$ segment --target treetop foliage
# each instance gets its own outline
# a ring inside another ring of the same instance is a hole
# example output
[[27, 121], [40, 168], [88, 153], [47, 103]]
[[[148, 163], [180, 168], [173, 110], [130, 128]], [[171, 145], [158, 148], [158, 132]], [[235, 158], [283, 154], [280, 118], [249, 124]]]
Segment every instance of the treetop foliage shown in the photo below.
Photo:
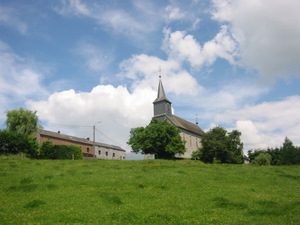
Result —
[[243, 163], [243, 144], [240, 139], [241, 134], [238, 130], [234, 130], [231, 132], [227, 132], [224, 128], [220, 127], [216, 127], [203, 134], [201, 142], [203, 146], [199, 150], [199, 152], [192, 155], [205, 162], [214, 163], [212, 162], [218, 161], [222, 163]]
[[164, 121], [160, 121], [154, 118], [147, 127], [142, 127], [132, 128], [130, 132], [130, 140], [126, 143], [131, 146], [134, 153], [138, 153], [140, 152], [144, 154], [155, 154], [157, 158], [162, 158], [169, 159], [174, 158], [175, 154], [178, 153], [182, 154], [186, 151], [184, 143], [181, 138], [179, 134], [180, 130], [165, 120]]
[[21, 107], [21, 108], [9, 111], [6, 112], [6, 116], [7, 118], [5, 122], [6, 125], [8, 130], [10, 131], [27, 134], [31, 134], [36, 131], [36, 130], [38, 126], [38, 116], [36, 115], [37, 111], [34, 111], [26, 110]]

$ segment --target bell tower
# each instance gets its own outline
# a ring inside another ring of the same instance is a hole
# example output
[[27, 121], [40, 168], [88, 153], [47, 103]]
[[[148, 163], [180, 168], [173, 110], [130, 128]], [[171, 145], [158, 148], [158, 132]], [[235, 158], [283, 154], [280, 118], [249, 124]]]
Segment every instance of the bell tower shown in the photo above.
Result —
[[171, 101], [168, 100], [165, 94], [163, 86], [161, 79], [161, 75], [160, 74], [159, 79], [158, 92], [157, 97], [154, 101], [153, 103], [154, 107], [154, 117], [161, 116], [167, 116], [171, 117], [172, 116], [171, 103], [172, 105]]

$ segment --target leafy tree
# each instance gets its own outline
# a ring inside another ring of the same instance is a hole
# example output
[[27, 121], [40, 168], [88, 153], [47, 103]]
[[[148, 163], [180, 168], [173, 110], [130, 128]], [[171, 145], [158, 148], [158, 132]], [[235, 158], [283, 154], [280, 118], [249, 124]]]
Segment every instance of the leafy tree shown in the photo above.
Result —
[[160, 121], [154, 118], [147, 127], [142, 127], [132, 128], [130, 132], [130, 138], [127, 143], [131, 146], [134, 153], [142, 152], [144, 154], [155, 154], [156, 159], [157, 158], [169, 159], [174, 158], [176, 153], [182, 154], [186, 151], [184, 143], [179, 135], [180, 131], [174, 126], [166, 121]]
[[270, 154], [266, 153], [261, 153], [257, 156], [256, 156], [252, 163], [254, 164], [261, 165], [270, 165], [271, 163], [272, 156]]
[[33, 158], [37, 157], [38, 153], [38, 144], [35, 139], [31, 136], [23, 133], [19, 133], [6, 130], [2, 130], [1, 132], [0, 130], [0, 154], [13, 154], [24, 153], [28, 156]]
[[6, 116], [7, 118], [5, 122], [6, 125], [8, 130], [10, 131], [27, 134], [32, 134], [38, 127], [38, 116], [35, 114], [38, 112], [34, 111], [26, 110], [21, 107], [21, 108], [9, 111], [6, 112]]
[[217, 160], [223, 163], [243, 163], [243, 144], [240, 139], [241, 132], [234, 130], [228, 133], [224, 128], [220, 127], [215, 127], [203, 135], [201, 142], [203, 147], [199, 149], [202, 161], [212, 163]]

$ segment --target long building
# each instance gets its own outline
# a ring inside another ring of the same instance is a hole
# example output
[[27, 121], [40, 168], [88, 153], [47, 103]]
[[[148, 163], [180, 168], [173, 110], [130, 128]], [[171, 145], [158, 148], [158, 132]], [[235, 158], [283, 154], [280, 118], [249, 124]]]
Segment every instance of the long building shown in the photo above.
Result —
[[53, 145], [72, 145], [79, 146], [83, 153], [84, 157], [89, 158], [107, 159], [124, 160], [126, 159], [126, 151], [118, 146], [98, 142], [94, 142], [87, 138], [82, 138], [63, 134], [59, 131], [55, 132], [39, 129], [38, 129], [36, 134], [36, 138], [39, 144], [41, 144], [46, 141], [50, 141]]

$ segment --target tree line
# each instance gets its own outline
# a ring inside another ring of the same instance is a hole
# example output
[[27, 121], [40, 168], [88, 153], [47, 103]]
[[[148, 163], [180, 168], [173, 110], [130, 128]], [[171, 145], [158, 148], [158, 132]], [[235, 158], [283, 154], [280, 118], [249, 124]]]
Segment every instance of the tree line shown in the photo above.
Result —
[[38, 128], [42, 128], [38, 123], [39, 120], [36, 114], [38, 112], [23, 109], [22, 107], [18, 109], [9, 111], [6, 112], [6, 122], [5, 120], [6, 129], [0, 130], [0, 154], [17, 154], [21, 153], [25, 154], [28, 158], [55, 159], [83, 159], [83, 154], [79, 146], [63, 145], [54, 145], [48, 141], [44, 142], [40, 147], [36, 139], [35, 134]]
[[291, 165], [300, 164], [300, 147], [296, 147], [290, 139], [286, 137], [282, 146], [281, 147], [262, 149], [257, 149], [253, 151], [253, 150], [248, 151], [248, 155], [249, 159], [253, 164], [266, 165]]
[[[230, 132], [221, 127], [217, 126], [202, 135], [201, 146], [198, 150], [193, 152], [192, 157], [193, 159], [200, 160], [206, 163], [225, 163], [242, 164], [244, 161], [249, 159], [250, 163], [261, 165], [289, 165], [300, 164], [300, 148], [293, 145], [292, 141], [286, 138], [281, 148], [273, 148], [252, 150], [248, 151], [248, 157], [243, 154], [243, 144], [241, 140], [241, 132], [237, 130], [234, 130]], [[154, 154], [156, 159], [175, 159], [176, 154], [184, 154], [186, 150], [185, 147], [185, 143], [180, 136], [180, 130], [165, 120], [161, 121], [154, 119], [145, 127], [132, 128], [130, 132], [130, 137], [127, 143], [131, 146], [134, 153], [150, 154]]]

